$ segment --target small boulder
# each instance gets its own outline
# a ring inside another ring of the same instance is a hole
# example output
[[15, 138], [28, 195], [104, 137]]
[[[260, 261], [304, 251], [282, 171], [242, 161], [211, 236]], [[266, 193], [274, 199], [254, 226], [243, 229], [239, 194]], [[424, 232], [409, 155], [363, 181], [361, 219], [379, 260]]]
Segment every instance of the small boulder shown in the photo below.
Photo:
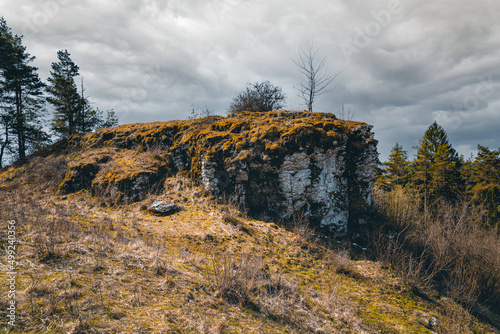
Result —
[[165, 202], [166, 201], [157, 201], [152, 204], [148, 210], [150, 213], [159, 216], [168, 216], [173, 214], [181, 210], [182, 209], [178, 206], [174, 204]]
[[438, 318], [434, 317], [431, 317], [428, 321], [429, 328], [434, 329], [432, 328], [436, 328], [439, 324], [440, 323]]
[[203, 241], [208, 242], [210, 242], [214, 241], [214, 237], [212, 236], [213, 235], [207, 234], [203, 237]]

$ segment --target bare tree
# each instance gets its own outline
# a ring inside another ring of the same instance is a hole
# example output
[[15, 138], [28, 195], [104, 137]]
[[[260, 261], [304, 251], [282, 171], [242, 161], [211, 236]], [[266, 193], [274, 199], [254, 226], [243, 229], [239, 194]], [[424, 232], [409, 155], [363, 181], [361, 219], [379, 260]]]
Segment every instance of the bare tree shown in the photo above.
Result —
[[352, 121], [354, 117], [355, 116], [353, 112], [352, 113], [349, 106], [347, 106], [347, 111], [343, 102], [341, 108], [339, 118], [343, 120], [345, 120]]
[[214, 113], [205, 103], [205, 107], [203, 109], [196, 107], [194, 103], [191, 106], [191, 115], [187, 118], [190, 119], [194, 119], [203, 118], [211, 115]]
[[317, 96], [324, 94], [334, 89], [335, 87], [327, 89], [332, 82], [341, 72], [331, 75], [326, 67], [326, 57], [318, 59], [317, 55], [319, 48], [315, 48], [311, 44], [306, 51], [301, 49], [298, 54], [298, 59], [292, 59], [294, 63], [298, 66], [301, 73], [305, 76], [305, 80], [301, 82], [299, 87], [293, 87], [299, 91], [299, 95], [304, 101], [307, 104], [309, 113], [313, 111], [313, 105]]

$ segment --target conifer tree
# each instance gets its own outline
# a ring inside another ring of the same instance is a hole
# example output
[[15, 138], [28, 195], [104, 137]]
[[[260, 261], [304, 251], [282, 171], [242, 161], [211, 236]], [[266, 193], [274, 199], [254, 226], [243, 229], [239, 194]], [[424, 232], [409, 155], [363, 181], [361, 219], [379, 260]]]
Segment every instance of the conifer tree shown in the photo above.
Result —
[[460, 178], [463, 183], [464, 189], [467, 190], [471, 189], [474, 184], [474, 177], [476, 166], [475, 168], [474, 160], [474, 156], [473, 158], [472, 154], [470, 159], [466, 160], [462, 157], [459, 158], [459, 163], [461, 167], [460, 170]]
[[74, 78], [79, 75], [79, 67], [71, 60], [69, 52], [60, 50], [57, 54], [59, 61], [52, 63], [51, 77], [48, 78], [49, 84], [47, 91], [50, 95], [46, 100], [53, 105], [55, 112], [52, 122], [52, 130], [62, 138], [66, 138], [74, 134], [78, 131], [78, 114], [82, 107], [82, 103]]
[[[1, 122], [5, 136], [2, 142], [0, 157], [2, 158], [6, 148], [14, 143], [14, 139], [17, 146], [18, 159], [22, 160], [26, 157], [27, 151], [34, 149], [42, 142], [47, 141], [48, 137], [42, 130], [41, 120], [44, 110], [43, 105], [42, 92], [44, 85], [39, 78], [36, 67], [29, 65], [35, 58], [26, 52], [26, 48], [22, 44], [22, 37], [13, 34], [3, 18], [0, 18], [0, 50], [1, 56], [0, 65], [1, 79], [0, 86], [2, 107], [1, 114]], [[14, 135], [9, 138], [9, 134]]]
[[434, 200], [440, 196], [446, 199], [450, 200], [454, 199], [457, 193], [457, 187], [459, 183], [459, 159], [457, 154], [448, 141], [447, 135], [444, 129], [435, 122], [426, 130], [426, 131], [418, 146], [416, 147], [418, 151], [416, 159], [414, 163], [415, 174], [413, 180], [415, 184], [421, 192], [424, 198], [425, 211], [427, 208], [428, 200]]
[[114, 127], [118, 125], [119, 124], [119, 120], [115, 113], [113, 109], [109, 110], [107, 110], [106, 115], [106, 117], [102, 119], [102, 121], [99, 126], [99, 128], [105, 128]]
[[474, 178], [477, 183], [483, 183], [500, 182], [500, 149], [492, 151], [482, 145], [478, 145], [478, 152], [477, 157], [474, 163], [475, 167], [474, 174]]
[[459, 189], [459, 178], [458, 159], [455, 154], [452, 153], [451, 145], [442, 144], [438, 148], [434, 155], [434, 159], [431, 170], [432, 174], [431, 193], [441, 197], [450, 199], [455, 197], [460, 189]]
[[383, 173], [381, 180], [385, 189], [387, 190], [391, 190], [398, 185], [403, 186], [408, 182], [409, 169], [408, 167], [409, 163], [407, 160], [407, 153], [402, 146], [397, 143], [392, 149], [389, 157], [389, 161], [384, 164], [387, 166]]
[[486, 147], [478, 145], [478, 153], [476, 159], [473, 164], [474, 166], [472, 180], [473, 178], [474, 186], [468, 191], [475, 195], [474, 199], [476, 203], [484, 205], [489, 221], [485, 223], [491, 227], [496, 226], [500, 229], [500, 150], [490, 150]]

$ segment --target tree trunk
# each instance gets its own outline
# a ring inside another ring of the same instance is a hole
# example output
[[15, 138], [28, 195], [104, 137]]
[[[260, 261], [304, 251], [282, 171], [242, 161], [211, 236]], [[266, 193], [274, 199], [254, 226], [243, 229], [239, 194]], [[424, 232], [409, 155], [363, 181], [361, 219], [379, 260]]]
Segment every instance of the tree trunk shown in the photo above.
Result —
[[68, 114], [68, 127], [69, 137], [73, 135], [74, 133], [74, 127], [73, 112], [70, 108]]
[[18, 140], [18, 152], [20, 161], [24, 160], [26, 156], [25, 135], [24, 121], [22, 105], [22, 96], [21, 87], [18, 86], [16, 89], [16, 128]]
[[5, 140], [0, 149], [0, 170], [3, 166], [3, 157], [4, 153], [9, 141], [9, 131], [7, 124], [5, 126]]
[[[308, 111], [311, 112], [313, 111], [313, 103], [314, 95], [313, 88], [311, 85], [310, 91], [308, 105]], [[313, 82], [312, 85], [314, 84]]]

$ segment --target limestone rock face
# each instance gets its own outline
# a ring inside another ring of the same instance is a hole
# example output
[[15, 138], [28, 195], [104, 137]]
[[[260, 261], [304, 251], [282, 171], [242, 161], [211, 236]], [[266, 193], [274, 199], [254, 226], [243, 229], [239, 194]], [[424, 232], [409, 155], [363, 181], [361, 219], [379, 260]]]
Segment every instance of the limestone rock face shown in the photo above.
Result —
[[[236, 164], [226, 158], [222, 164], [215, 156], [213, 160], [204, 157], [201, 166], [201, 180], [206, 190], [216, 195], [231, 194], [248, 208], [251, 214], [258, 216], [264, 215], [274, 220], [291, 221], [296, 213], [307, 217], [312, 224], [338, 236], [346, 234], [350, 220], [352, 224], [363, 223], [363, 213], [371, 203], [371, 192], [374, 184], [378, 155], [376, 148], [376, 141], [372, 139], [371, 127], [365, 126], [356, 129], [356, 136], [341, 138], [336, 145], [324, 145], [325, 142], [307, 143], [280, 156], [271, 158], [265, 155], [249, 163], [244, 161]], [[249, 154], [255, 155], [257, 153], [250, 150]]]
[[[288, 221], [298, 214], [305, 216], [312, 224], [337, 235], [344, 235], [349, 227], [363, 222], [363, 216], [370, 204], [378, 157], [375, 140], [370, 126], [365, 123], [339, 120], [333, 114], [321, 113], [275, 111], [267, 113], [243, 113], [226, 117], [212, 116], [203, 119], [157, 123], [126, 125], [89, 134], [72, 137], [67, 146], [76, 146], [81, 153], [75, 157], [61, 187], [61, 192], [71, 192], [89, 188], [96, 194], [100, 192], [112, 197], [116, 203], [140, 201], [153, 189], [161, 192], [165, 177], [178, 173], [183, 173], [199, 181], [207, 192], [215, 196], [231, 196], [249, 209], [250, 214], [259, 217], [265, 216], [276, 221]], [[103, 154], [110, 157], [102, 161], [98, 158]]]
[[348, 203], [347, 192], [347, 183], [342, 174], [344, 167], [343, 158], [337, 154], [336, 150], [332, 149], [325, 152], [318, 151], [309, 155], [304, 152], [294, 154], [286, 157], [279, 173], [281, 189], [285, 199], [283, 218], [291, 218], [294, 212], [302, 211], [305, 215], [318, 222], [321, 227], [327, 227], [338, 232], [343, 232], [348, 220], [348, 207], [340, 203]]

